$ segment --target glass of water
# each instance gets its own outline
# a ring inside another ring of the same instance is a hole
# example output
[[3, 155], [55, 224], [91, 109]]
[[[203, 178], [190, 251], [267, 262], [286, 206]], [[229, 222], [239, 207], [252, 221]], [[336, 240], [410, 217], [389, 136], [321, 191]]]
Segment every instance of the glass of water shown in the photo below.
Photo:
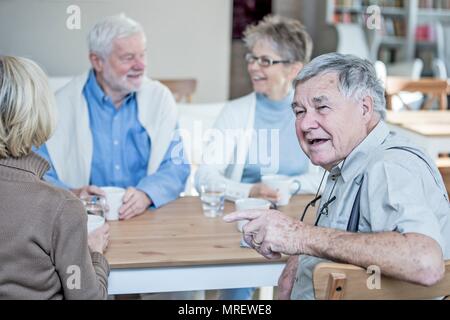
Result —
[[87, 222], [87, 226], [88, 234], [95, 230], [101, 227], [105, 222], [105, 212], [107, 208], [106, 199], [102, 196], [94, 195], [82, 196], [81, 199], [88, 217]]
[[203, 210], [204, 216], [213, 218], [221, 216], [223, 214], [224, 206], [225, 191], [226, 187], [224, 183], [209, 182], [201, 185], [200, 189], [200, 195], [202, 203]]
[[82, 202], [88, 215], [92, 215], [99, 216], [103, 218], [105, 217], [105, 212], [107, 207], [106, 205], [106, 201], [105, 197], [97, 195], [88, 195], [86, 196], [82, 196], [81, 199]]

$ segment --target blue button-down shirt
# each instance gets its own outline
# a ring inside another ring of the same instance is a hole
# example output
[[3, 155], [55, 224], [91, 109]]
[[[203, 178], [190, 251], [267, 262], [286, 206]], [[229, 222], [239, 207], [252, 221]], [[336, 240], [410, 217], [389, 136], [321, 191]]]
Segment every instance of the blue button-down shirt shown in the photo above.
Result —
[[[91, 132], [93, 139], [93, 155], [91, 169], [90, 184], [101, 186], [114, 186], [126, 188], [132, 186], [146, 193], [152, 200], [154, 207], [159, 207], [177, 198], [180, 193], [184, 190], [185, 184], [190, 172], [190, 168], [185, 156], [184, 149], [174, 155], [173, 149], [182, 141], [178, 135], [171, 143], [157, 172], [151, 175], [147, 175], [147, 170], [151, 145], [151, 140], [145, 129], [139, 122], [136, 93], [129, 94], [124, 100], [120, 108], [116, 109], [110, 97], [106, 96], [96, 81], [95, 74], [91, 71], [87, 82], [83, 90], [83, 94], [87, 102], [89, 114]], [[52, 165], [44, 178], [58, 186], [67, 188], [69, 187], [59, 180]], [[37, 152], [50, 161], [47, 149], [44, 145]]]

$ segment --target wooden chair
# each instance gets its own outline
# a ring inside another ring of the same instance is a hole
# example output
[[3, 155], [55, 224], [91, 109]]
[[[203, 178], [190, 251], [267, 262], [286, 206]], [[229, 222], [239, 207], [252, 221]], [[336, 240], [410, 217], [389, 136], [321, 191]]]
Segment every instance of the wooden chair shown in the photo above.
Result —
[[362, 268], [353, 265], [333, 263], [320, 263], [315, 267], [313, 275], [313, 282], [316, 299], [323, 300], [376, 300], [380, 299], [391, 300], [424, 299], [430, 299], [438, 297], [450, 296], [450, 260], [445, 262], [445, 276], [439, 283], [431, 287], [426, 287], [382, 276], [381, 275], [380, 289], [374, 289], [370, 290], [367, 283], [373, 275]]
[[437, 160], [437, 165], [440, 172], [443, 178], [449, 197], [450, 199], [450, 157], [442, 157]]
[[420, 92], [428, 95], [428, 99], [422, 108], [426, 110], [431, 108], [433, 100], [436, 98], [440, 101], [439, 106], [440, 110], [447, 110], [447, 96], [448, 84], [446, 80], [435, 78], [422, 78], [415, 80], [403, 77], [395, 77], [389, 76], [386, 81], [386, 95], [387, 109], [392, 110], [392, 97], [401, 92]]
[[192, 103], [192, 97], [196, 90], [197, 84], [197, 80], [189, 78], [190, 79], [158, 79], [161, 83], [168, 87], [174, 96], [176, 101], [179, 102], [185, 101], [188, 103]]

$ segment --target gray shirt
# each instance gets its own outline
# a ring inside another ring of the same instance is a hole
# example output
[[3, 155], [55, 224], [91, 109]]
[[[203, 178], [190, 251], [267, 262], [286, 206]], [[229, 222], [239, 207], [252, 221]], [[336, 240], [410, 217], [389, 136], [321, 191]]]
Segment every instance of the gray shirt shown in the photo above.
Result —
[[[336, 199], [328, 205], [328, 214], [322, 214], [319, 221], [319, 226], [342, 230], [346, 230], [351, 211], [358, 191], [361, 186], [359, 232], [365, 233], [374, 232], [386, 232], [393, 231], [401, 233], [419, 233], [430, 237], [437, 241], [441, 247], [445, 259], [450, 259], [450, 206], [447, 193], [441, 177], [433, 161], [420, 149], [404, 138], [390, 131], [385, 123], [381, 121], [372, 131], [350, 154], [346, 159], [330, 171], [318, 210], [318, 213], [325, 202], [336, 195]], [[318, 263], [326, 260], [302, 254], [299, 258], [299, 266], [291, 296], [292, 299], [314, 299], [312, 280], [312, 275], [314, 268]]]

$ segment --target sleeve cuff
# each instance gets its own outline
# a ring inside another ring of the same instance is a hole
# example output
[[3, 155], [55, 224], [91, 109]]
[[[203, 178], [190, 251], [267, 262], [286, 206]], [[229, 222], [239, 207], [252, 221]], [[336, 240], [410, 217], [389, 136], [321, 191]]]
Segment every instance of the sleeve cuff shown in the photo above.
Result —
[[101, 269], [104, 270], [105, 274], [108, 276], [110, 273], [110, 267], [108, 262], [104, 256], [104, 255], [98, 252], [94, 252], [90, 250], [91, 259], [94, 266], [100, 266]]
[[163, 194], [161, 193], [156, 185], [157, 184], [151, 184], [139, 183], [135, 188], [143, 192], [149, 197], [151, 201], [151, 206], [150, 204], [149, 208], [158, 208], [166, 203], [163, 198]]

